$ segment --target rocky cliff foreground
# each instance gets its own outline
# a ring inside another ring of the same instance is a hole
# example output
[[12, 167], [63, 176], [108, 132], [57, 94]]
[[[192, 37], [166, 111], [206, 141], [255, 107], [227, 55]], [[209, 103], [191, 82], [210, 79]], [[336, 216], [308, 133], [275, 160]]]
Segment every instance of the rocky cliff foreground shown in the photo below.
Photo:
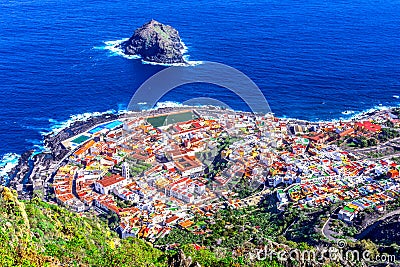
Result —
[[103, 266], [140, 267], [144, 266], [177, 267], [200, 266], [186, 257], [182, 252], [170, 256], [159, 250], [154, 248], [147, 242], [134, 238], [120, 239], [115, 232], [110, 230], [106, 224], [95, 216], [88, 214], [81, 216], [70, 212], [63, 208], [35, 199], [28, 201], [22, 201], [18, 200], [16, 192], [6, 187], [0, 186], [0, 266], [5, 267], [28, 266], [34, 267], [51, 266]]
[[183, 57], [183, 52], [184, 48], [180, 37], [178, 31], [169, 25], [165, 25], [153, 19], [136, 30], [131, 38], [118, 46], [128, 55], [137, 55], [146, 61], [157, 63], [167, 64], [186, 63]]

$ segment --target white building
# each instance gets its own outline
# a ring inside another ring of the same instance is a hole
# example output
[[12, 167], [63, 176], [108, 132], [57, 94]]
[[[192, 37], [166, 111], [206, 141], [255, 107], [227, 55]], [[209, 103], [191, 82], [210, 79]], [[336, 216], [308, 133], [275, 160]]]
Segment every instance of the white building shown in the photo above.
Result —
[[343, 209], [341, 209], [338, 214], [338, 219], [345, 221], [343, 222], [351, 223], [355, 217], [355, 213], [353, 212], [347, 211]]
[[119, 175], [112, 175], [108, 177], [105, 177], [101, 180], [97, 181], [94, 185], [94, 189], [98, 192], [102, 194], [110, 194], [108, 193], [112, 191], [111, 190], [120, 188], [126, 185], [127, 181], [128, 180]]
[[125, 179], [129, 179], [130, 177], [130, 171], [129, 164], [126, 162], [125, 161], [122, 165], [122, 175]]

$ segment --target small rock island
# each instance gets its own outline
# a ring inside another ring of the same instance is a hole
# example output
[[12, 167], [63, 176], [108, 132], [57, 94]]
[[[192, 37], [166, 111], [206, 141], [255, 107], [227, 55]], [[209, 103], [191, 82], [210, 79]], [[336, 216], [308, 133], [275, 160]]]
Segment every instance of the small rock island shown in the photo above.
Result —
[[156, 63], [166, 64], [187, 63], [184, 59], [183, 56], [184, 47], [177, 30], [169, 25], [165, 25], [155, 20], [151, 20], [136, 30], [130, 39], [120, 44], [119, 47], [123, 50], [126, 55], [139, 55], [143, 60]]

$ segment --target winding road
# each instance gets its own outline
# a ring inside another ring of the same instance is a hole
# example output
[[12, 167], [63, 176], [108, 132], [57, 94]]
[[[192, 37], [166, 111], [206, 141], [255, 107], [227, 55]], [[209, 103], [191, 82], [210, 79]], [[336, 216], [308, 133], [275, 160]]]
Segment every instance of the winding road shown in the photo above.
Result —
[[[349, 238], [353, 241], [359, 240], [362, 239], [369, 233], [377, 226], [379, 225], [379, 223], [388, 218], [396, 215], [400, 215], [400, 208], [383, 215], [375, 220], [369, 223], [369, 224], [361, 233], [357, 234], [356, 238]], [[322, 228], [321, 227], [321, 232], [324, 237], [332, 241], [337, 241], [338, 239], [332, 236], [335, 232], [329, 229], [329, 223], [331, 219], [332, 213], [330, 216], [324, 224]]]

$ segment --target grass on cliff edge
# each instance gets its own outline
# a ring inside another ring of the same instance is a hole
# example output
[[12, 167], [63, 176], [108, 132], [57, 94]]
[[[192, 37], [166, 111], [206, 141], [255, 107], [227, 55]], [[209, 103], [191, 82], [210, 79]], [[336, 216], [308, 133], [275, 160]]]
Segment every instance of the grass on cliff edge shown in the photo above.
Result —
[[[104, 266], [111, 267], [116, 266], [121, 267], [168, 266], [168, 259], [171, 253], [167, 254], [154, 248], [144, 241], [134, 238], [120, 239], [115, 232], [109, 230], [108, 226], [96, 217], [82, 217], [59, 206], [50, 204], [37, 199], [29, 201], [18, 201], [16, 192], [0, 185], [0, 267], [29, 266]], [[241, 266], [239, 259], [217, 257], [214, 253], [206, 249], [198, 251], [187, 245], [182, 247], [185, 254], [201, 264], [201, 266]], [[254, 265], [268, 267], [281, 265], [274, 263], [259, 262]]]
[[166, 266], [167, 259], [163, 252], [153, 248], [142, 240], [130, 238], [122, 240], [103, 223], [99, 219], [82, 217], [56, 205], [52, 205], [37, 199], [25, 202], [18, 201], [14, 192], [7, 188], [0, 188], [0, 266], [102, 266]]

